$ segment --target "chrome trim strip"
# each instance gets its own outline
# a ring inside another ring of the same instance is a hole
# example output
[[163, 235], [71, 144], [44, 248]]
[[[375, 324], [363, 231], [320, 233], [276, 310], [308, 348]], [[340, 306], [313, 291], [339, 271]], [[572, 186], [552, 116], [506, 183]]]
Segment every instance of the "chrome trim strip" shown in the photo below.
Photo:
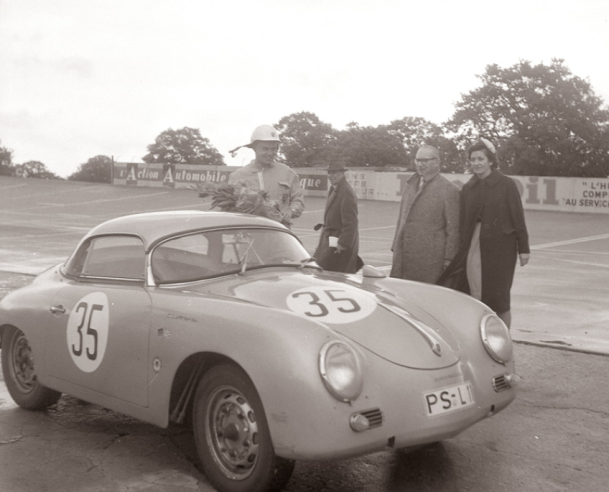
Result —
[[400, 309], [400, 308], [380, 303], [379, 305], [390, 311], [394, 314], [401, 318], [415, 328], [420, 335], [426, 340], [434, 354], [440, 357], [442, 356], [441, 351], [441, 346], [437, 339], [429, 333], [427, 327], [404, 310]]

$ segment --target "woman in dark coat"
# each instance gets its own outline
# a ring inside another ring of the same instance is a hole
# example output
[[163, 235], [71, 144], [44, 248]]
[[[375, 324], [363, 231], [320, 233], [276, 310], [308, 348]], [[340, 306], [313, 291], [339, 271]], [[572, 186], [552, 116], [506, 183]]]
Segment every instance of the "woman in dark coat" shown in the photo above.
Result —
[[495, 311], [509, 328], [511, 323], [510, 294], [517, 259], [519, 255], [521, 266], [527, 265], [530, 257], [528, 236], [520, 194], [514, 181], [497, 170], [497, 161], [495, 148], [492, 143], [485, 139], [481, 139], [469, 148], [467, 152], [474, 176], [463, 187], [461, 193], [460, 218], [460, 245], [459, 252], [453, 262], [442, 275], [438, 283], [445, 285], [461, 273], [462, 279], [459, 289], [482, 301]]

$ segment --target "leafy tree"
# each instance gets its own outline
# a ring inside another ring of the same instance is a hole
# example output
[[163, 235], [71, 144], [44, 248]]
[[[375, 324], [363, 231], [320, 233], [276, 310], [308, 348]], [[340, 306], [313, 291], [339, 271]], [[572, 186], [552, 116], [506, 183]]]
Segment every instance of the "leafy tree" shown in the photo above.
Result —
[[362, 127], [353, 122], [348, 124], [346, 130], [339, 132], [337, 141], [335, 145], [333, 158], [347, 167], [404, 167], [408, 165], [408, 157], [401, 138], [391, 133], [384, 127]]
[[82, 181], [104, 183], [111, 183], [112, 167], [113, 161], [109, 156], [99, 155], [89, 159], [86, 163], [79, 165], [77, 171], [68, 177], [69, 180], [78, 181]]
[[333, 144], [337, 138], [337, 133], [330, 124], [322, 122], [314, 113], [306, 112], [299, 112], [283, 117], [275, 127], [281, 133], [281, 144], [278, 159], [292, 167], [312, 167], [328, 165]]
[[20, 174], [25, 178], [52, 179], [61, 179], [61, 178], [49, 170], [46, 165], [39, 161], [35, 161], [31, 160], [33, 161], [28, 161], [20, 165], [16, 166], [18, 169]]
[[142, 158], [145, 163], [177, 163], [211, 165], [225, 165], [222, 155], [211, 144], [208, 139], [201, 136], [199, 129], [185, 127], [177, 130], [169, 129], [163, 132], [156, 138], [155, 143], [147, 147], [149, 153]]
[[14, 167], [12, 162], [13, 150], [7, 148], [0, 145], [0, 175], [11, 176], [14, 174]]
[[424, 144], [431, 145], [438, 148], [442, 156], [442, 172], [463, 172], [463, 162], [456, 144], [450, 139], [444, 136], [444, 131], [441, 127], [421, 117], [406, 117], [399, 120], [394, 120], [390, 124], [383, 127], [388, 133], [397, 137], [402, 141], [409, 159], [409, 164], [413, 162], [417, 151], [420, 146]]
[[573, 75], [560, 59], [553, 59], [549, 67], [543, 64], [533, 65], [527, 61], [521, 61], [513, 66], [505, 69], [495, 64], [487, 66], [484, 74], [478, 77], [482, 82], [482, 86], [462, 96], [462, 100], [456, 104], [456, 111], [445, 127], [456, 133], [456, 138], [462, 148], [480, 136], [486, 136], [499, 144], [498, 154], [501, 169], [510, 174], [551, 176], [607, 176], [609, 172], [609, 113], [601, 98], [596, 96], [589, 82]]

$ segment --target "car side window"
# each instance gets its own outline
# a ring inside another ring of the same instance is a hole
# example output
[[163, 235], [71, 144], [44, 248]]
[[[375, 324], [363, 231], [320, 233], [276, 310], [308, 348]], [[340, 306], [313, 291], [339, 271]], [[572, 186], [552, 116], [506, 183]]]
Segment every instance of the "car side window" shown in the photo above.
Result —
[[95, 237], [80, 247], [67, 266], [66, 271], [69, 275], [78, 276], [120, 279], [143, 280], [145, 276], [145, 254], [143, 242], [139, 237], [123, 235]]

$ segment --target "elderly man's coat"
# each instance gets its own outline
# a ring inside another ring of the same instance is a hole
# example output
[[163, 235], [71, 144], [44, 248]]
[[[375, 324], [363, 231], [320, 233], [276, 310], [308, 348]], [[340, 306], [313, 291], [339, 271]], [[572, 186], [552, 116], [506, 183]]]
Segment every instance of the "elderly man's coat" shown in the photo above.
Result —
[[[314, 255], [318, 264], [327, 270], [346, 273], [355, 273], [362, 265], [358, 255], [359, 245], [358, 220], [358, 208], [356, 194], [344, 177], [330, 193], [325, 208], [323, 228], [317, 249]], [[336, 248], [329, 246], [329, 236], [338, 237], [338, 244], [347, 249], [339, 253]]]
[[393, 261], [391, 277], [434, 283], [438, 280], [444, 268], [445, 261], [451, 261], [458, 251], [459, 239], [459, 189], [438, 173], [419, 190], [420, 176], [416, 173], [407, 181], [403, 195], [393, 245]]

